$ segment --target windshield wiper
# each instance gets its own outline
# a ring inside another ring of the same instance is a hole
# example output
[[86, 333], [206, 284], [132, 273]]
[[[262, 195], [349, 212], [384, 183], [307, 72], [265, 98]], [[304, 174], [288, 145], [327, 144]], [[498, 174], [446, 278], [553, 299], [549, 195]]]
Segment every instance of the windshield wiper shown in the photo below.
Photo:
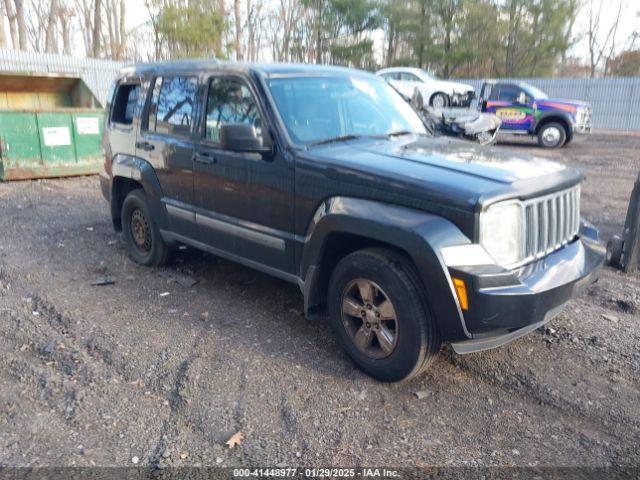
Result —
[[401, 131], [397, 131], [383, 134], [372, 135], [373, 138], [384, 139], [388, 139], [399, 136], [410, 135], [421, 135], [418, 133], [407, 130], [399, 130]]
[[333, 137], [309, 143], [308, 146], [313, 146], [327, 144], [337, 142], [351, 140], [360, 138], [364, 135], [349, 134], [345, 134], [347, 135], [342, 135]]
[[393, 137], [406, 135], [413, 134], [415, 133], [407, 130], [399, 130], [401, 131], [397, 131], [389, 133], [384, 136], [389, 137]]

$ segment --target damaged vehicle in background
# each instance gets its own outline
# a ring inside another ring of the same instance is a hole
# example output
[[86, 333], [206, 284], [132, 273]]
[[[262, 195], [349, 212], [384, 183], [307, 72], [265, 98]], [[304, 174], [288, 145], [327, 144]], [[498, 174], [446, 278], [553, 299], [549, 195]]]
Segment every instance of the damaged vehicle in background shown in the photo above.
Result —
[[495, 143], [502, 122], [496, 115], [468, 109], [436, 109], [426, 106], [422, 103], [420, 95], [416, 94], [412, 97], [408, 97], [390, 82], [387, 83], [411, 106], [421, 119], [428, 133], [433, 136], [441, 135], [451, 137], [468, 140], [484, 145], [489, 145]]
[[446, 80], [440, 80], [430, 73], [423, 69], [407, 67], [394, 67], [380, 70], [375, 73], [392, 85], [405, 97], [411, 98], [416, 97], [420, 104], [438, 109], [449, 107], [470, 107], [471, 103], [475, 96], [474, 88], [470, 85]]
[[545, 148], [558, 148], [571, 142], [576, 135], [590, 134], [592, 127], [592, 115], [591, 106], [587, 103], [582, 101], [550, 98], [544, 91], [524, 82], [518, 82], [494, 80], [488, 80], [483, 83], [478, 100], [478, 110], [487, 113], [492, 113], [500, 117], [502, 124], [501, 133], [507, 133], [518, 136], [533, 136], [537, 137], [539, 145]]

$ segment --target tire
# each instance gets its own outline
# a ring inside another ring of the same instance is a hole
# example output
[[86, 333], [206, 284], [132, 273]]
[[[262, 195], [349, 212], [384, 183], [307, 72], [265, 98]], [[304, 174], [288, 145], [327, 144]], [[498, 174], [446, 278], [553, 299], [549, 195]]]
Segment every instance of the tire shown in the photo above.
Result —
[[[412, 265], [405, 257], [391, 250], [382, 248], [370, 248], [349, 254], [339, 262], [332, 273], [329, 285], [328, 296], [330, 322], [339, 343], [354, 362], [361, 370], [379, 381], [392, 382], [407, 380], [419, 374], [427, 368], [440, 349], [441, 341], [435, 322], [428, 309], [423, 289]], [[372, 290], [361, 288], [367, 281]], [[384, 302], [385, 298], [390, 302], [391, 308]], [[370, 293], [362, 295], [363, 290]]]
[[123, 237], [127, 252], [130, 258], [137, 263], [146, 266], [162, 266], [168, 262], [170, 251], [169, 247], [162, 238], [158, 226], [152, 217], [144, 191], [139, 188], [128, 193], [123, 203], [121, 214]]
[[449, 98], [446, 94], [439, 92], [440, 93], [436, 93], [431, 97], [430, 102], [430, 106], [434, 108], [446, 108], [449, 104]]
[[614, 235], [609, 241], [607, 245], [606, 256], [606, 264], [613, 267], [621, 267], [621, 262], [623, 253], [624, 243], [623, 239], [617, 235]]
[[541, 147], [548, 148], [558, 148], [565, 144], [567, 136], [564, 126], [556, 122], [550, 122], [543, 125], [538, 132], [538, 142]]

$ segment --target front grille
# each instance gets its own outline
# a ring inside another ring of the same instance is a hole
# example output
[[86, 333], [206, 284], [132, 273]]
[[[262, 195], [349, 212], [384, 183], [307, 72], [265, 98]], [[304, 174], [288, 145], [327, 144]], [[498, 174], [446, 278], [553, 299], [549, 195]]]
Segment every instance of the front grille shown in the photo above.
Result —
[[578, 133], [582, 133], [591, 131], [592, 125], [592, 113], [590, 107], [584, 107], [581, 115], [576, 118], [576, 129]]
[[530, 200], [524, 202], [525, 226], [525, 261], [534, 260], [554, 251], [573, 240], [578, 232], [580, 224], [580, 185], [576, 187], [549, 195]]

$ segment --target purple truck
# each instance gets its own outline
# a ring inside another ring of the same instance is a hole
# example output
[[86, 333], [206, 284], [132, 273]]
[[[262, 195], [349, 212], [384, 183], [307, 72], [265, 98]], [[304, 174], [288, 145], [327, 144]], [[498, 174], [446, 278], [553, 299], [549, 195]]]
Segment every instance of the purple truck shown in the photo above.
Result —
[[536, 87], [522, 82], [485, 81], [482, 86], [478, 100], [478, 108], [481, 112], [492, 113], [498, 116], [502, 122], [501, 131], [517, 135], [537, 136], [540, 146], [547, 148], [557, 148], [567, 144], [573, 140], [575, 134], [588, 134], [591, 130], [591, 108], [589, 104], [582, 101], [553, 99]]

